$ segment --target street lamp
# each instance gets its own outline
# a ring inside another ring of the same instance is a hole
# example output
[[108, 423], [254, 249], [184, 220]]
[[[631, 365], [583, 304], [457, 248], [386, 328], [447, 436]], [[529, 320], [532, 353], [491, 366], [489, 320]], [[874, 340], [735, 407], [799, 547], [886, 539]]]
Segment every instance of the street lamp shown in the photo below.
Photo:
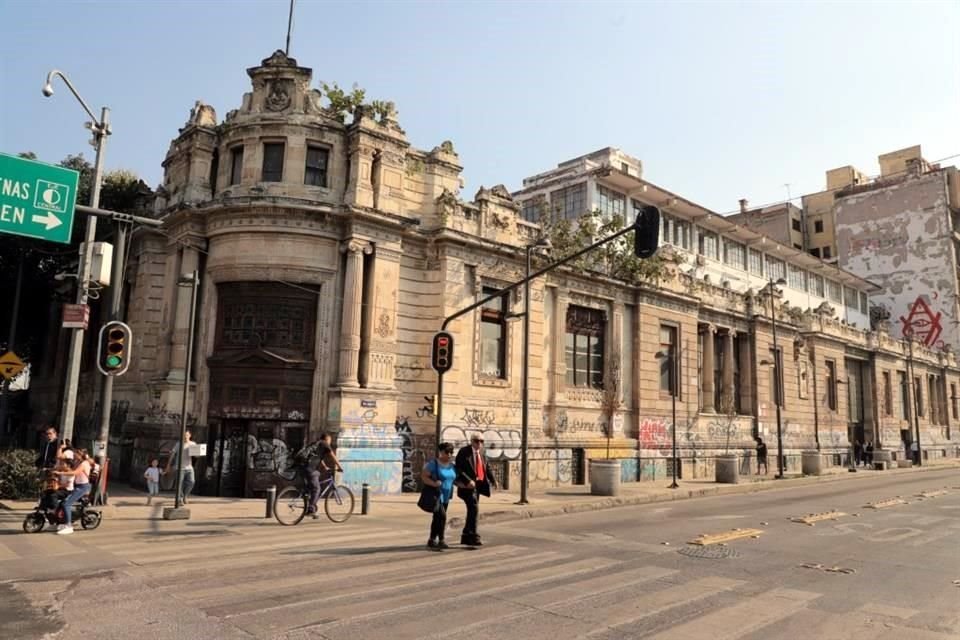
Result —
[[528, 443], [529, 421], [529, 346], [530, 324], [530, 290], [531, 256], [534, 249], [545, 254], [553, 247], [548, 237], [540, 237], [537, 241], [525, 247], [524, 311], [516, 314], [510, 314], [508, 319], [522, 317], [523, 323], [521, 387], [521, 476], [520, 497], [517, 504], [528, 504], [527, 494], [528, 484]]
[[778, 345], [776, 320], [774, 302], [774, 296], [780, 294], [776, 287], [788, 284], [783, 277], [776, 280], [770, 278], [767, 285], [761, 291], [761, 295], [766, 291], [770, 301], [770, 312], [772, 327], [772, 335], [774, 354], [775, 387], [776, 391], [775, 397], [776, 409], [777, 431], [778, 465], [778, 473], [774, 478], [782, 480], [784, 476], [783, 461], [782, 422], [781, 412], [782, 398], [782, 360]]
[[677, 451], [676, 416], [676, 403], [679, 387], [677, 348], [676, 344], [671, 344], [669, 350], [665, 352], [658, 352], [655, 357], [659, 359], [667, 358], [670, 369], [670, 389], [672, 409], [672, 482], [669, 488], [674, 489], [680, 488], [677, 482], [677, 472], [678, 468]]
[[[90, 195], [90, 206], [98, 209], [103, 171], [103, 158], [106, 139], [112, 132], [109, 122], [109, 110], [106, 106], [102, 108], [99, 120], [63, 72], [55, 69], [48, 73], [42, 92], [44, 96], [51, 97], [54, 93], [52, 82], [55, 76], [61, 79], [81, 105], [92, 121], [85, 124], [93, 134], [92, 144], [96, 150], [93, 178]], [[72, 438], [79, 374], [85, 329], [76, 327], [72, 332], [67, 365], [67, 372], [62, 409], [61, 433], [64, 439]], [[96, 216], [90, 215], [87, 218], [85, 241], [81, 248], [77, 295], [76, 300], [77, 304], [86, 305], [88, 300], [88, 283], [92, 261], [97, 222]]]
[[183, 462], [185, 451], [184, 444], [186, 429], [189, 388], [192, 365], [195, 324], [195, 316], [199, 278], [198, 272], [194, 270], [189, 276], [184, 276], [178, 279], [177, 286], [189, 286], [191, 290], [191, 301], [189, 315], [189, 325], [183, 388], [179, 450], [175, 491], [175, 509], [181, 509], [181, 486], [183, 478]]

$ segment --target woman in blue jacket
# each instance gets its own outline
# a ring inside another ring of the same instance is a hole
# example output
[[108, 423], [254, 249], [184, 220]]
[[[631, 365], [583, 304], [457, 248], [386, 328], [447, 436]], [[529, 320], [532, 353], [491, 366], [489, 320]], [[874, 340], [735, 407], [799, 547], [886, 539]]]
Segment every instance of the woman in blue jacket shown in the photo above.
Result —
[[451, 443], [441, 443], [438, 447], [436, 458], [425, 465], [421, 473], [421, 479], [424, 485], [439, 488], [439, 498], [433, 516], [427, 548], [435, 550], [442, 550], [450, 548], [444, 540], [446, 524], [447, 508], [452, 497], [454, 484], [456, 477], [456, 471], [452, 459], [454, 448]]

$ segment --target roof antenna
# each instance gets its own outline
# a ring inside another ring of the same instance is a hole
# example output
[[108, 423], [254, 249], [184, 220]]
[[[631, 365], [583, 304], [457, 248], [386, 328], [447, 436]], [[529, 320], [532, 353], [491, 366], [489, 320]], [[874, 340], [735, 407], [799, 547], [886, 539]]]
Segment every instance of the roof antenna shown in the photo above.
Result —
[[285, 55], [289, 58], [290, 46], [290, 41], [292, 28], [293, 16], [295, 0], [290, 0], [289, 14], [288, 19], [288, 27], [286, 37], [286, 44]]

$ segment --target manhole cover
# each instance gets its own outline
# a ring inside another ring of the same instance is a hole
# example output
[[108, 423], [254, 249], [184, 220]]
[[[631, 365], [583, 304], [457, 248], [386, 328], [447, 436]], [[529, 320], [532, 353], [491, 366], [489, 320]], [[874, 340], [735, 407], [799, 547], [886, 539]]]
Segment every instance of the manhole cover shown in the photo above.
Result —
[[693, 545], [689, 545], [677, 550], [677, 552], [683, 555], [694, 558], [717, 559], [734, 558], [740, 555], [736, 550], [730, 547], [723, 547], [716, 545], [709, 545], [703, 546]]

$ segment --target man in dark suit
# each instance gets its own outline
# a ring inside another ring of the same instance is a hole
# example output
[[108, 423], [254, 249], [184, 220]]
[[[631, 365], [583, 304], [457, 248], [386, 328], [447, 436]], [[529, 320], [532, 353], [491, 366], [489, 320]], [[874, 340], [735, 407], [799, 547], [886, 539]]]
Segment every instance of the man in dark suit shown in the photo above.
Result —
[[496, 482], [482, 451], [484, 440], [479, 434], [474, 434], [471, 438], [471, 444], [460, 449], [456, 455], [455, 464], [457, 474], [458, 486], [457, 493], [459, 498], [464, 501], [467, 511], [466, 521], [462, 532], [460, 544], [470, 546], [481, 546], [482, 542], [477, 532], [478, 506], [480, 494], [489, 497], [491, 493], [491, 485], [495, 486]]

